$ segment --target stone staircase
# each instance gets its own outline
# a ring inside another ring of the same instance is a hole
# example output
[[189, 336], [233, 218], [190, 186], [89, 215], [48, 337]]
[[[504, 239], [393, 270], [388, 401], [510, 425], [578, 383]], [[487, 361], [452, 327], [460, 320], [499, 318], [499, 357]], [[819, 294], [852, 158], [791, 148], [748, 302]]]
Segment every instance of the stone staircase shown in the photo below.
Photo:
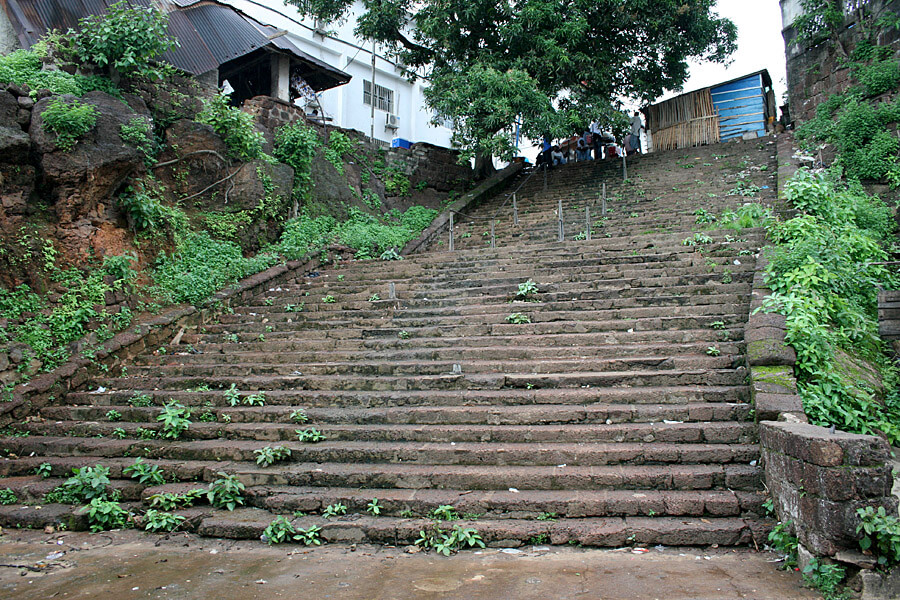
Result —
[[[16, 428], [28, 436], [3, 438], [8, 457], [0, 462], [0, 489], [11, 488], [25, 506], [36, 504], [77, 466], [106, 465], [123, 501], [139, 508], [152, 494], [205, 487], [220, 471], [236, 474], [247, 487], [247, 507], [228, 512], [203, 505], [183, 511], [201, 535], [255, 539], [276, 514], [307, 513], [293, 520], [297, 528], [317, 524], [328, 541], [412, 544], [436, 507], [450, 504], [489, 544], [568, 543], [599, 546], [745, 544], [765, 534], [756, 430], [743, 363], [743, 329], [761, 230], [703, 230], [696, 222], [698, 208], [715, 215], [751, 200], [727, 193], [744, 180], [761, 188], [755, 201], [774, 204], [774, 147], [764, 139], [629, 159], [630, 182], [621, 182], [621, 162], [578, 163], [548, 173], [517, 180], [518, 227], [512, 224], [510, 202], [502, 195], [457, 221], [454, 252], [447, 252], [447, 235], [425, 252], [397, 261], [357, 261], [330, 267], [268, 291], [202, 329], [186, 332], [179, 345], [140, 355], [121, 377], [99, 377]], [[177, 441], [152, 439], [161, 405], [171, 400], [193, 409], [192, 425]], [[44, 505], [42, 511], [15, 505], [0, 507], [0, 525], [40, 524], [71, 514], [77, 507]], [[121, 472], [138, 456], [161, 467], [173, 482], [146, 488]], [[258, 467], [254, 450], [277, 444], [291, 448], [290, 460]], [[231, 406], [224, 392], [233, 384], [242, 395], [264, 394], [264, 406]], [[295, 431], [312, 427], [325, 434], [324, 442], [301, 443]], [[527, 303], [516, 299], [518, 285], [530, 279], [539, 287]], [[348, 506], [347, 515], [324, 520], [320, 512], [335, 502]], [[571, 239], [585, 229], [585, 205], [591, 209], [592, 241]], [[608, 214], [602, 219], [598, 192], [601, 181], [608, 182]], [[566, 242], [558, 242], [557, 208], [562, 198]], [[702, 230], [712, 240], [691, 247], [682, 243]], [[497, 213], [495, 248], [490, 248], [489, 220]], [[377, 497], [382, 515], [367, 515], [366, 504]], [[52, 465], [50, 478], [33, 475], [41, 462]], [[531, 323], [508, 323], [510, 313], [526, 314]], [[135, 395], [153, 398], [150, 406], [132, 406]], [[291, 415], [302, 408], [309, 423], [296, 423]]]

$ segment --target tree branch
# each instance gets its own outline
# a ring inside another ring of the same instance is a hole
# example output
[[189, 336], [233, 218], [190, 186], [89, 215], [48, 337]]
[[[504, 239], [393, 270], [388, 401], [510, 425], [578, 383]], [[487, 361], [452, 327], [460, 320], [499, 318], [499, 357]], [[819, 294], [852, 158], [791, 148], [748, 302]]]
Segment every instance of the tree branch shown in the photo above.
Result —
[[206, 154], [213, 155], [223, 162], [228, 162], [228, 160], [215, 151], [211, 150], [197, 150], [184, 155], [176, 159], [159, 163], [153, 166], [152, 169], [156, 169], [178, 163], [193, 155]]
[[187, 197], [181, 199], [181, 201], [186, 201], [203, 194], [208, 191], [214, 187], [231, 179], [239, 172], [249, 163], [242, 163], [236, 170], [229, 175], [211, 184], [202, 190]]

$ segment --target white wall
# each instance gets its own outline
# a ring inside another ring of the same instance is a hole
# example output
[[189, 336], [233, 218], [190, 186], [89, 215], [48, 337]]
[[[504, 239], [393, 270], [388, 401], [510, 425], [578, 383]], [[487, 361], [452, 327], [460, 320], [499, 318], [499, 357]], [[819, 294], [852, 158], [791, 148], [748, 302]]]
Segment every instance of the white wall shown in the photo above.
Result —
[[[370, 134], [372, 122], [370, 106], [363, 103], [363, 80], [372, 80], [372, 43], [357, 39], [353, 32], [356, 14], [362, 9], [358, 2], [345, 23], [323, 24], [322, 28], [329, 33], [325, 36], [314, 33], [314, 20], [301, 18], [295, 7], [286, 5], [282, 0], [225, 0], [231, 5], [259, 21], [287, 31], [288, 38], [302, 51], [352, 75], [350, 83], [323, 92], [319, 98], [326, 116], [333, 118], [332, 124]], [[401, 74], [399, 69], [376, 48], [375, 84], [394, 90], [394, 113], [399, 119], [399, 128], [395, 130], [385, 128], [386, 112], [376, 108], [374, 112], [374, 138], [390, 143], [392, 138], [399, 137], [415, 142], [426, 142], [445, 147], [450, 147], [451, 131], [444, 127], [436, 127], [430, 124], [431, 112], [425, 105], [423, 93], [423, 79], [411, 85]]]

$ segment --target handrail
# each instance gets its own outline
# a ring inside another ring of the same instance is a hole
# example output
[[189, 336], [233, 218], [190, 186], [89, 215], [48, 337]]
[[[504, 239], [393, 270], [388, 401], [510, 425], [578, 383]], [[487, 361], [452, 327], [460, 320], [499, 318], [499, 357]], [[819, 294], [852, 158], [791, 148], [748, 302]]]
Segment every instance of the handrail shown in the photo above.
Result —
[[494, 221], [499, 213], [506, 205], [510, 197], [518, 193], [518, 192], [530, 179], [535, 174], [536, 169], [530, 172], [513, 192], [505, 194], [506, 198], [502, 204], [497, 209], [491, 217], [478, 217], [469, 215], [453, 209], [447, 209], [452, 213], [462, 216], [469, 220]]

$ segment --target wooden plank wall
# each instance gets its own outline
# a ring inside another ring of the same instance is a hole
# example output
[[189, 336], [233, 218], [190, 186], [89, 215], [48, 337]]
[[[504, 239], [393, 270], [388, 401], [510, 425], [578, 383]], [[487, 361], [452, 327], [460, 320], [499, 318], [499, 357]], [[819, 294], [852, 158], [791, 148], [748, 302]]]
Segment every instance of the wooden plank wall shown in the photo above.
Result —
[[888, 340], [900, 340], [900, 291], [884, 291], [879, 293], [878, 300], [878, 310], [879, 332], [882, 337]]
[[652, 131], [654, 151], [662, 151], [716, 143], [720, 140], [719, 131], [719, 120], [715, 111], [709, 88], [680, 96], [647, 108], [647, 127]]

